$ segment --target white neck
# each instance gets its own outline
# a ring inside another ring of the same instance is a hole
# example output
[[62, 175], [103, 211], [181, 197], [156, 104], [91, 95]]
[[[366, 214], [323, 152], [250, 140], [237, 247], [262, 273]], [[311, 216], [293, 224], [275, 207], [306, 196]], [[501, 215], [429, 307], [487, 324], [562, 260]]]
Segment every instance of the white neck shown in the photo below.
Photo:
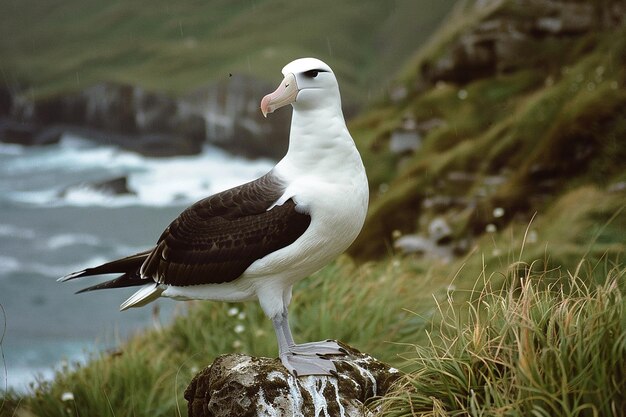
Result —
[[313, 172], [330, 175], [344, 167], [353, 170], [355, 164], [362, 166], [361, 160], [352, 138], [348, 130], [339, 104], [327, 103], [330, 105], [308, 108], [294, 105], [290, 134], [289, 148], [285, 157], [279, 165], [289, 165], [289, 172], [298, 171], [298, 175], [306, 175]]

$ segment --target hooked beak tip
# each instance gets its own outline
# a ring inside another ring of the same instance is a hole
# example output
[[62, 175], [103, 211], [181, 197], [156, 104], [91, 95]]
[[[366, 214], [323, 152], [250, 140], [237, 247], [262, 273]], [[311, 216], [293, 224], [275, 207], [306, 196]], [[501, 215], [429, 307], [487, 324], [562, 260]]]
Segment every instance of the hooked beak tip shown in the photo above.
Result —
[[267, 118], [267, 114], [273, 112], [270, 108], [270, 104], [271, 98], [270, 100], [269, 94], [262, 99], [260, 106], [260, 109], [264, 117]]
[[282, 107], [295, 101], [299, 90], [296, 81], [294, 74], [287, 74], [283, 80], [275, 91], [267, 95], [261, 100], [260, 107], [262, 114], [266, 117], [270, 113]]

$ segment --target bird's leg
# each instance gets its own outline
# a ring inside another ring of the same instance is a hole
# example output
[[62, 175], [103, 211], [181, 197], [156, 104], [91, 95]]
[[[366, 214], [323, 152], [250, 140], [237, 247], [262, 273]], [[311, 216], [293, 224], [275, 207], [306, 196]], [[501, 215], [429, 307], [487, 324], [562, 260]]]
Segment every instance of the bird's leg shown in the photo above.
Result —
[[[293, 345], [293, 339], [292, 339], [288, 324], [284, 324], [287, 318], [283, 315], [279, 315], [272, 320], [278, 342], [280, 360], [287, 370], [295, 376], [318, 375], [336, 375], [336, 368], [334, 364], [331, 360], [323, 358], [318, 355], [301, 355], [291, 350], [298, 345], [289, 346], [288, 339]], [[285, 332], [285, 326], [287, 329], [287, 335]]]
[[292, 296], [292, 287], [288, 287], [283, 293], [282, 329], [287, 343], [292, 353], [303, 355], [312, 355], [316, 356], [325, 355], [344, 355], [348, 353], [334, 341], [330, 340], [306, 343], [298, 345], [295, 344], [290, 328], [288, 317], [288, 307], [290, 304]]
[[287, 343], [291, 352], [298, 355], [310, 355], [314, 356], [331, 355], [346, 355], [348, 352], [333, 340], [329, 340], [299, 344], [295, 344], [290, 329], [288, 317], [288, 310], [285, 308], [282, 315], [282, 329]]
[[282, 315], [272, 319], [272, 321], [277, 339], [278, 344], [279, 356], [284, 364], [283, 357], [290, 353], [290, 347], [285, 337], [282, 324]]
[[288, 308], [290, 304], [292, 296], [292, 287], [288, 287], [283, 293], [283, 310], [281, 314], [282, 318], [281, 324], [283, 333], [285, 337], [287, 343], [290, 348], [294, 347], [295, 343], [291, 332], [288, 317]]
[[289, 323], [288, 318], [288, 310], [289, 309], [285, 308], [282, 314], [282, 318], [281, 325], [283, 333], [285, 337], [287, 343], [290, 348], [294, 347], [295, 343], [291, 332]]

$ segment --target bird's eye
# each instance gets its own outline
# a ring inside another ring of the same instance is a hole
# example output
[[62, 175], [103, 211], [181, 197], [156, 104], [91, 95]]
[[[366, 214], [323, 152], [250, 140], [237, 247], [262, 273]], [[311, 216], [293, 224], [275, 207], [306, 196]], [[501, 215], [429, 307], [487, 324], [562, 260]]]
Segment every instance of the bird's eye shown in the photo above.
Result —
[[303, 73], [306, 77], [311, 78], [316, 78], [320, 72], [329, 72], [323, 69], [313, 69], [315, 70], [310, 70], [306, 71]]

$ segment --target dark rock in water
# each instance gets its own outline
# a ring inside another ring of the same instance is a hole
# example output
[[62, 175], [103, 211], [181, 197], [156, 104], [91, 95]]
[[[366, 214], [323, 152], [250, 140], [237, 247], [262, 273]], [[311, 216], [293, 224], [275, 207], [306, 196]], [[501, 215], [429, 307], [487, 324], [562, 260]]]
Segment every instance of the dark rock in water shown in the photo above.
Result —
[[59, 197], [62, 198], [66, 196], [70, 191], [77, 189], [89, 189], [98, 191], [111, 196], [126, 195], [136, 195], [136, 193], [128, 187], [128, 180], [126, 176], [121, 176], [105, 180], [89, 183], [81, 183], [81, 184], [68, 187], [59, 192]]
[[148, 134], [135, 137], [130, 137], [126, 136], [125, 142], [119, 142], [119, 145], [125, 148], [150, 157], [165, 157], [181, 155], [193, 155], [201, 153], [203, 141], [195, 140], [193, 138], [184, 136], [176, 136], [164, 134]]
[[0, 140], [3, 142], [23, 145], [28, 146], [37, 144], [35, 139], [39, 130], [36, 126], [30, 123], [22, 123], [10, 120], [4, 119], [0, 123]]
[[73, 134], [88, 140], [108, 145], [112, 144], [148, 157], [165, 157], [185, 155], [195, 155], [201, 152], [205, 142], [202, 134], [166, 134], [152, 133], [131, 135], [100, 130], [68, 124], [41, 125], [29, 122], [20, 122], [2, 118], [0, 122], [0, 142], [19, 144], [25, 146], [38, 146], [58, 143], [65, 133]]
[[35, 140], [38, 145], [47, 145], [54, 144], [59, 142], [65, 130], [57, 126], [52, 126], [40, 130], [36, 136]]
[[220, 356], [208, 367], [195, 376], [185, 392], [185, 398], [188, 402], [188, 413], [189, 417], [271, 416], [275, 417], [308, 416], [338, 416], [354, 417], [374, 415], [375, 410], [367, 409], [372, 399], [384, 395], [389, 389], [392, 383], [400, 377], [399, 371], [365, 354], [346, 346], [348, 357], [339, 357], [334, 360], [339, 376], [309, 376], [297, 378], [287, 372], [278, 359], [252, 357], [242, 354], [231, 354]]
[[25, 146], [33, 146], [54, 144], [59, 142], [63, 132], [56, 127], [42, 128], [35, 124], [27, 122], [19, 122], [7, 119], [0, 119], [0, 142], [19, 144]]
[[126, 175], [94, 183], [89, 186], [90, 188], [112, 195], [122, 195], [126, 194], [135, 195], [136, 193], [130, 189], [128, 185], [128, 181]]
[[132, 135], [106, 132], [87, 128], [79, 128], [71, 126], [58, 126], [57, 128], [80, 137], [91, 141], [110, 145], [112, 144], [148, 157], [165, 157], [185, 155], [195, 155], [200, 153], [205, 142], [203, 138], [195, 137], [190, 135], [158, 134], [159, 133]]

